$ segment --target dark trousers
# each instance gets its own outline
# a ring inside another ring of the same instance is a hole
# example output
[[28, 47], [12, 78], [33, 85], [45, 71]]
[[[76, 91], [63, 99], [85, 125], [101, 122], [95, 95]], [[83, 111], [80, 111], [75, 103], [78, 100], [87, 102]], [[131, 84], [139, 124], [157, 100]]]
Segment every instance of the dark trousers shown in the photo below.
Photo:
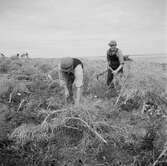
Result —
[[[107, 79], [107, 86], [111, 86], [114, 76], [111, 70], [109, 69], [108, 68]], [[123, 73], [123, 68], [121, 68], [118, 73]]]
[[69, 97], [67, 97], [67, 102], [70, 103], [74, 103], [73, 94], [73, 84], [75, 77], [74, 79], [74, 74], [72, 73], [70, 73], [66, 75], [67, 88], [68, 88], [69, 93]]

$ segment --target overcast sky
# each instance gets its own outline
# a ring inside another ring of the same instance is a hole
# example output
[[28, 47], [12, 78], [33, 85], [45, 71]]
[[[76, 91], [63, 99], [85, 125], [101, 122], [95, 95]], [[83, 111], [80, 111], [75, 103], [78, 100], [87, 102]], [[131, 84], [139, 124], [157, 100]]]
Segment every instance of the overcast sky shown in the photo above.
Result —
[[163, 53], [167, 53], [167, 0], [0, 0], [0, 51], [8, 55], [9, 56], [18, 52], [22, 53], [23, 52], [28, 51], [31, 57], [49, 57], [72, 56], [105, 56], [109, 41], [113, 39], [118, 41], [118, 47], [122, 50], [124, 54], [142, 54]]

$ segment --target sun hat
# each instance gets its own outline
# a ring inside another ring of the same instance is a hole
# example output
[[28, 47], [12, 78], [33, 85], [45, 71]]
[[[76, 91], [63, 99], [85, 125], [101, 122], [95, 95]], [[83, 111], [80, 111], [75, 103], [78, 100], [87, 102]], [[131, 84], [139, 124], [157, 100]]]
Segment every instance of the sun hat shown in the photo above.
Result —
[[117, 42], [115, 40], [111, 40], [108, 44], [110, 46], [117, 46]]
[[60, 65], [61, 69], [61, 71], [66, 72], [68, 72], [72, 70], [73, 68], [73, 58], [69, 57], [65, 57], [67, 58], [62, 58], [61, 61]]

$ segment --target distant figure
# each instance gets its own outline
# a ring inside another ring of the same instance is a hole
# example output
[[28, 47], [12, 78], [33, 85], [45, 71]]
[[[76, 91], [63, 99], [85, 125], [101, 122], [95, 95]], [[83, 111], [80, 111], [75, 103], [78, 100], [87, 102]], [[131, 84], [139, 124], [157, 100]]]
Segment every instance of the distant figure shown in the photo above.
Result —
[[3, 58], [5, 58], [5, 55], [2, 53], [0, 53], [0, 57]]
[[129, 55], [126, 55], [123, 57], [124, 61], [133, 61], [130, 57], [129, 59]]
[[[81, 88], [83, 85], [83, 64], [79, 59], [75, 58], [72, 58], [68, 57], [66, 58], [62, 58], [58, 66], [59, 76], [60, 85], [64, 87], [66, 100], [68, 103], [70, 102], [74, 103], [74, 99], [76, 105], [79, 105], [80, 100], [81, 96]], [[76, 95], [75, 100], [73, 97], [73, 84], [76, 88]]]
[[117, 42], [114, 40], [113, 40], [108, 44], [110, 47], [107, 52], [107, 56], [108, 68], [107, 81], [107, 85], [110, 87], [114, 87], [113, 79], [115, 75], [119, 73], [123, 73], [123, 67], [124, 61], [122, 51], [118, 48], [117, 47]]
[[21, 57], [22, 58], [29, 58], [27, 51], [26, 53], [22, 54]]

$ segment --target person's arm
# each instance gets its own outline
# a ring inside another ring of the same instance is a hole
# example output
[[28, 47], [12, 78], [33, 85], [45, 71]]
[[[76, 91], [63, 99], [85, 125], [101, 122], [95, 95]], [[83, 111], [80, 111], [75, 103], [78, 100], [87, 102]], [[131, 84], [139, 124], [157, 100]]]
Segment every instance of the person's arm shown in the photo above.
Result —
[[75, 103], [78, 107], [80, 102], [81, 96], [81, 87], [77, 87], [76, 94], [76, 98]]
[[75, 75], [75, 79], [74, 83], [76, 87], [76, 95], [75, 104], [78, 106], [80, 102], [81, 98], [81, 88], [83, 85], [83, 69], [81, 65], [79, 65], [75, 68], [74, 73]]

